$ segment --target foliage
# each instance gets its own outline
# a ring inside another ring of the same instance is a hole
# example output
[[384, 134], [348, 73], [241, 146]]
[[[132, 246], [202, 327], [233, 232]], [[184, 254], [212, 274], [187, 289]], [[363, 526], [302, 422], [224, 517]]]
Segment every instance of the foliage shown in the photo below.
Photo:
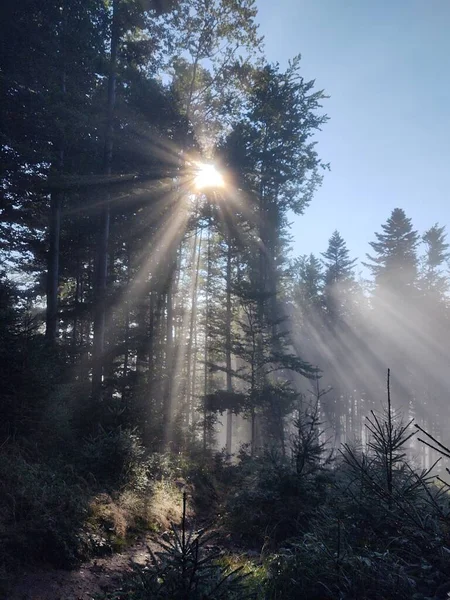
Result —
[[445, 227], [436, 224], [423, 233], [422, 240], [426, 247], [425, 255], [422, 260], [420, 283], [425, 294], [433, 296], [435, 303], [442, 306], [446, 301], [446, 294], [449, 288], [449, 280], [445, 273], [445, 267], [450, 258], [450, 254], [448, 250], [450, 246], [446, 241]]
[[229, 392], [225, 390], [217, 390], [216, 392], [207, 395], [205, 399], [205, 406], [207, 411], [218, 412], [222, 414], [228, 410], [230, 410], [237, 414], [244, 411], [247, 404], [247, 399], [245, 394], [234, 392]]
[[134, 565], [134, 575], [124, 581], [122, 589], [106, 597], [111, 599], [132, 598], [138, 600], [150, 599], [193, 600], [225, 600], [242, 599], [251, 597], [245, 590], [242, 568], [230, 569], [228, 565], [219, 563], [220, 553], [214, 550], [212, 543], [213, 537], [201, 531], [197, 532], [187, 528], [186, 513], [186, 493], [184, 493], [182, 521], [180, 529], [172, 526], [170, 539], [160, 542], [162, 550], [154, 553], [149, 549], [150, 559], [145, 567]]
[[79, 559], [86, 555], [86, 549], [80, 532], [86, 516], [89, 490], [86, 481], [76, 474], [70, 467], [56, 463], [37, 463], [30, 458], [36, 453], [31, 447], [26, 451], [11, 447], [3, 447], [0, 459], [1, 502], [2, 558], [10, 568], [15, 568], [14, 560], [19, 557], [22, 562], [41, 560], [46, 560], [58, 567], [73, 566]]
[[[40, 560], [68, 568], [89, 555], [120, 549], [138, 532], [164, 530], [170, 521], [181, 521], [144, 568], [138, 567], [114, 597], [244, 598], [247, 594], [270, 598], [443, 598], [450, 570], [449, 486], [433, 479], [433, 454], [450, 455], [443, 432], [448, 424], [449, 248], [444, 227], [436, 224], [420, 235], [403, 209], [396, 207], [375, 237], [367, 265], [374, 285], [355, 281], [355, 262], [342, 236], [334, 230], [320, 259], [311, 254], [289, 261], [289, 214], [302, 215], [328, 166], [319, 156], [314, 136], [327, 120], [321, 106], [326, 95], [303, 77], [299, 56], [284, 69], [262, 58], [255, 0], [25, 0], [0, 7], [0, 113], [0, 260], [11, 273], [0, 273], [0, 573]], [[195, 513], [222, 527], [220, 542], [245, 544], [241, 560], [220, 554], [208, 534], [188, 530], [187, 523]], [[224, 171], [225, 188], [200, 191], [193, 186], [199, 162], [215, 157]], [[386, 362], [394, 367], [393, 387], [409, 418], [403, 423], [389, 396], [383, 415], [376, 408]], [[428, 447], [421, 470], [411, 460], [413, 415]], [[305, 387], [318, 378], [330, 393], [305, 407]], [[328, 447], [333, 435], [342, 452], [336, 461]], [[179, 506], [179, 487], [189, 491], [190, 505]], [[267, 564], [244, 556], [249, 547]], [[232, 452], [243, 441], [239, 455]]]
[[312, 518], [326, 499], [327, 491], [332, 481], [332, 474], [325, 471], [323, 457], [324, 448], [319, 440], [320, 432], [317, 420], [317, 413], [313, 411], [300, 412], [294, 424], [296, 429], [291, 439], [292, 456], [288, 458], [275, 448], [271, 450], [267, 448], [260, 456], [253, 458], [247, 455], [243, 449], [240, 456], [241, 464], [235, 484], [235, 492], [229, 496], [225, 509], [225, 526], [234, 534], [252, 546], [261, 544], [276, 545], [297, 533], [307, 531]]
[[404, 209], [395, 208], [387, 221], [382, 227], [384, 233], [376, 233], [377, 241], [370, 244], [376, 256], [366, 255], [370, 261], [367, 265], [373, 273], [377, 284], [387, 284], [395, 289], [411, 288], [417, 276], [417, 256], [416, 251], [419, 240], [419, 235], [413, 228], [411, 219], [407, 218]]
[[304, 600], [370, 600], [376, 598], [382, 600], [406, 600], [411, 598], [414, 591], [413, 581], [409, 578], [403, 564], [393, 555], [365, 550], [355, 553], [335, 546], [339, 543], [336, 539], [333, 545], [327, 545], [331, 542], [319, 539], [313, 534], [307, 534], [300, 540], [291, 544], [272, 559], [269, 569], [268, 585], [266, 595], [267, 600], [306, 598]]
[[356, 285], [354, 273], [356, 259], [350, 259], [349, 251], [344, 240], [338, 231], [334, 231], [329, 240], [327, 251], [322, 253], [323, 259], [322, 261], [325, 267], [324, 279], [325, 285], [324, 293], [325, 299], [325, 305], [328, 317], [334, 326], [338, 320], [351, 318], [354, 311], [353, 300], [355, 297]]
[[131, 484], [137, 489], [144, 489], [148, 484], [145, 460], [145, 450], [141, 444], [139, 437], [135, 431], [125, 430], [119, 427], [110, 431], [106, 431], [101, 428], [98, 434], [87, 437], [80, 452], [80, 469], [87, 475], [92, 475], [99, 484], [115, 489]]
[[[298, 420], [296, 425], [302, 427], [292, 447], [298, 450], [290, 465], [278, 456], [268, 453], [264, 457], [254, 458], [241, 454], [241, 463], [234, 468], [233, 488], [226, 505], [225, 525], [248, 544], [254, 544], [268, 552], [278, 541], [278, 550], [267, 556], [267, 579], [264, 585], [263, 598], [323, 598], [336, 599], [377, 598], [420, 599], [445, 597], [450, 560], [448, 550], [448, 486], [442, 483], [437, 487], [429, 470], [415, 470], [408, 463], [407, 445], [412, 434], [410, 424], [404, 425], [391, 407], [390, 393], [384, 417], [372, 414], [366, 423], [372, 435], [365, 450], [344, 445], [341, 459], [325, 467], [313, 413]], [[297, 459], [309, 456], [311, 460], [310, 468], [305, 467], [308, 463]], [[439, 449], [437, 442], [428, 436], [429, 443]], [[310, 449], [305, 453], [305, 441]]]

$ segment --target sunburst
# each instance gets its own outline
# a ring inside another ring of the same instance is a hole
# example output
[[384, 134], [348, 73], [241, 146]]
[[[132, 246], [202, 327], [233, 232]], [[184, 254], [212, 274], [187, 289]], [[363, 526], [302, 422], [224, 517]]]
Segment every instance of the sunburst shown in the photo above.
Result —
[[213, 164], [207, 163], [199, 163], [194, 179], [194, 186], [197, 191], [201, 191], [211, 189], [223, 188], [225, 184], [223, 176]]

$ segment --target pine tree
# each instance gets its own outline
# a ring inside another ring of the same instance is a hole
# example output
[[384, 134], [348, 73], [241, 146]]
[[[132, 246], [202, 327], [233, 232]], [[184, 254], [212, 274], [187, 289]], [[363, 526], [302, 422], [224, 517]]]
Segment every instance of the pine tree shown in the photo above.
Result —
[[415, 403], [415, 385], [418, 349], [417, 344], [418, 335], [415, 329], [420, 320], [420, 291], [418, 285], [419, 263], [417, 251], [420, 238], [411, 221], [402, 209], [396, 208], [382, 228], [383, 233], [375, 233], [377, 241], [369, 243], [375, 252], [375, 256], [367, 255], [371, 263], [364, 263], [373, 274], [375, 284], [372, 299], [373, 312], [371, 316], [372, 330], [370, 334], [373, 340], [372, 347], [384, 363], [386, 368], [390, 367], [393, 373], [392, 386], [402, 404], [402, 408], [413, 413], [421, 407]]
[[[446, 240], [445, 227], [440, 226], [436, 223], [423, 234], [422, 241], [425, 246], [425, 252], [421, 259], [419, 285], [421, 294], [420, 301], [420, 347], [417, 352], [415, 372], [416, 376], [415, 387], [417, 395], [421, 400], [419, 407], [422, 425], [437, 434], [448, 421], [447, 384], [439, 374], [445, 372], [448, 359], [447, 353], [443, 351], [447, 346], [448, 342], [450, 319], [448, 295], [450, 287], [450, 280], [446, 274], [449, 257], [449, 245]], [[423, 355], [429, 357], [428, 361], [421, 360]]]
[[305, 255], [296, 259], [292, 268], [295, 282], [294, 287], [294, 300], [299, 310], [305, 314], [306, 318], [313, 312], [320, 311], [323, 307], [323, 293], [324, 277], [323, 268], [320, 260], [315, 255], [311, 254], [308, 256]]
[[[48, 298], [47, 331], [48, 338], [51, 342], [56, 334], [58, 281], [59, 277], [58, 258], [59, 228], [63, 206], [64, 188], [51, 180], [61, 180], [62, 173], [73, 174], [79, 169], [82, 162], [85, 166], [96, 162], [90, 151], [95, 136], [92, 119], [92, 96], [98, 82], [97, 73], [104, 54], [104, 5], [93, 0], [66, 2], [50, 0], [44, 3], [32, 0], [21, 3], [5, 3], [0, 10], [0, 37], [2, 41], [0, 56], [0, 70], [2, 82], [0, 94], [0, 106], [3, 117], [0, 129], [1, 176], [5, 193], [4, 218], [0, 230], [0, 237], [7, 236], [0, 243], [5, 248], [27, 254], [28, 269], [40, 272], [44, 266], [49, 268], [47, 291]], [[32, 265], [29, 253], [42, 256]], [[14, 224], [15, 234], [11, 235], [10, 224]]]
[[448, 250], [450, 245], [446, 240], [447, 235], [445, 230], [445, 226], [440, 226], [436, 223], [422, 235], [422, 240], [426, 248], [425, 254], [422, 261], [421, 278], [421, 287], [429, 294], [435, 294], [438, 301], [444, 301], [445, 295], [449, 288], [449, 282], [448, 277], [443, 274], [443, 271], [448, 264], [450, 257]]
[[388, 291], [404, 295], [412, 292], [417, 282], [418, 266], [417, 248], [419, 241], [419, 235], [413, 228], [411, 219], [407, 218], [403, 209], [395, 208], [386, 223], [382, 225], [383, 233], [375, 233], [377, 241], [369, 242], [376, 256], [366, 255], [371, 262], [362, 264], [368, 267], [374, 277], [376, 287], [381, 287]]
[[350, 259], [348, 250], [345, 242], [338, 231], [334, 231], [329, 240], [328, 248], [326, 252], [322, 253], [325, 270], [324, 278], [325, 282], [325, 288], [324, 292], [326, 309], [331, 320], [334, 321], [339, 318], [349, 318], [351, 311], [352, 292], [355, 292], [356, 285], [354, 277], [354, 267], [357, 259]]
[[[263, 293], [259, 291], [257, 280], [254, 282], [241, 280], [234, 290], [239, 300], [241, 310], [240, 317], [237, 321], [239, 328], [233, 332], [231, 344], [238, 367], [232, 372], [236, 380], [246, 384], [239, 389], [244, 393], [242, 411], [251, 422], [251, 445], [253, 454], [262, 444], [262, 440], [273, 440], [285, 451], [284, 424], [285, 418], [293, 408], [297, 395], [292, 385], [294, 373], [307, 378], [317, 377], [317, 370], [299, 357], [292, 349], [293, 345], [287, 320], [281, 317], [275, 322], [260, 311], [261, 297]], [[239, 394], [236, 400], [240, 401]]]
[[285, 72], [281, 72], [278, 65], [268, 65], [253, 71], [251, 88], [243, 117], [235, 126], [228, 139], [229, 159], [231, 168], [238, 174], [238, 185], [244, 189], [252, 201], [257, 230], [256, 235], [260, 238], [259, 257], [259, 270], [260, 288], [270, 299], [265, 307], [261, 306], [260, 310], [275, 314], [281, 310], [277, 300], [281, 271], [284, 261], [284, 247], [283, 238], [286, 228], [286, 216], [288, 209], [301, 214], [309, 202], [315, 189], [321, 182], [320, 170], [325, 166], [320, 160], [310, 139], [316, 130], [328, 119], [319, 113], [324, 95], [322, 91], [313, 91], [314, 81], [305, 82], [300, 73], [300, 58], [296, 57], [289, 65]]
[[322, 254], [325, 260], [323, 262], [326, 268], [325, 277], [325, 284], [334, 284], [344, 280], [353, 278], [354, 272], [354, 267], [357, 259], [349, 259], [349, 251], [344, 240], [337, 230], [335, 230], [329, 240], [328, 250]]

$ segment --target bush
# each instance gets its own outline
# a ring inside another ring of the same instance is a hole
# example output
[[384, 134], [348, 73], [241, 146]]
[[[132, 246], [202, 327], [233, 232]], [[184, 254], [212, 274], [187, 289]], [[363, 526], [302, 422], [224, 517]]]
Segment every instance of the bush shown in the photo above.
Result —
[[325, 502], [327, 489], [331, 482], [330, 475], [321, 470], [313, 474], [306, 473], [298, 474], [294, 462], [275, 452], [266, 451], [262, 456], [254, 459], [243, 457], [240, 480], [236, 485], [236, 490], [227, 501], [225, 508], [225, 524], [231, 532], [237, 534], [247, 543], [260, 545], [269, 539], [271, 543], [277, 544], [301, 531], [306, 531], [312, 518], [320, 506]]
[[13, 563], [17, 557], [26, 562], [34, 559], [47, 560], [56, 566], [63, 567], [73, 566], [85, 553], [80, 531], [87, 513], [88, 494], [84, 482], [76, 477], [74, 472], [58, 464], [45, 464], [33, 462], [16, 449], [4, 452], [0, 458], [0, 520], [3, 542], [1, 547], [5, 563]]
[[143, 491], [148, 485], [148, 464], [146, 460], [146, 452], [140, 441], [139, 436], [135, 430], [129, 430], [118, 427], [110, 431], [100, 428], [99, 433], [86, 438], [82, 446], [78, 460], [80, 470], [86, 476], [93, 476], [99, 486], [103, 486], [111, 490], [127, 486]]
[[367, 551], [353, 552], [349, 547], [337, 549], [338, 539], [332, 548], [313, 534], [307, 534], [302, 538], [291, 544], [272, 559], [270, 566], [266, 596], [266, 600], [296, 600], [300, 598], [304, 600], [376, 600], [410, 600], [415, 590], [414, 580], [409, 578], [401, 561], [390, 552], [380, 553]]
[[134, 565], [133, 575], [125, 579], [120, 590], [108, 595], [107, 598], [118, 600], [124, 599], [141, 600], [242, 600], [256, 597], [246, 589], [244, 582], [246, 575], [242, 573], [242, 567], [233, 569], [227, 564], [220, 561], [221, 554], [211, 547], [213, 536], [187, 529], [187, 499], [184, 493], [183, 500], [182, 522], [179, 530], [172, 525], [171, 536], [165, 541], [160, 543], [162, 551], [154, 553], [149, 549], [150, 556], [146, 566]]

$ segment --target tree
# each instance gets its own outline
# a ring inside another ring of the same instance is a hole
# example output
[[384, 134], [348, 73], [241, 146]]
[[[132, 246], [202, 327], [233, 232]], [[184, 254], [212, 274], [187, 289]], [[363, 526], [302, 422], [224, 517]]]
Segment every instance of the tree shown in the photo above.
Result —
[[348, 250], [345, 242], [338, 231], [334, 231], [329, 240], [328, 248], [326, 252], [322, 253], [325, 270], [324, 276], [325, 286], [324, 293], [326, 308], [330, 319], [336, 321], [336, 318], [349, 317], [351, 310], [351, 296], [355, 289], [356, 285], [354, 277], [354, 270], [356, 259], [350, 259]]
[[[3, 115], [10, 115], [2, 121], [0, 153], [4, 156], [2, 178], [6, 200], [4, 218], [21, 230], [21, 245], [17, 244], [18, 236], [8, 235], [8, 247], [21, 253], [41, 254], [48, 271], [45, 291], [47, 298], [46, 333], [48, 341], [53, 342], [57, 334], [58, 306], [60, 224], [64, 201], [64, 188], [51, 185], [51, 180], [61, 179], [63, 173], [74, 173], [79, 166], [82, 155], [88, 156], [87, 125], [92, 114], [91, 99], [97, 82], [96, 71], [103, 57], [104, 6], [95, 0], [66, 2], [51, 0], [45, 3], [34, 0], [27, 0], [20, 4], [7, 3], [0, 14], [2, 47], [0, 66], [2, 81], [1, 105]], [[32, 268], [40, 270], [42, 266], [36, 263]]]
[[234, 128], [228, 139], [229, 160], [238, 175], [239, 185], [243, 186], [251, 200], [258, 229], [257, 234], [260, 240], [259, 259], [259, 274], [261, 290], [267, 293], [270, 300], [268, 306], [261, 306], [260, 310], [276, 313], [278, 282], [283, 261], [283, 234], [286, 224], [286, 214], [289, 209], [300, 215], [311, 200], [313, 191], [320, 182], [319, 170], [325, 166], [318, 158], [314, 144], [310, 139], [314, 132], [326, 121], [327, 117], [316, 113], [321, 107], [321, 100], [325, 97], [322, 91], [312, 92], [314, 82], [305, 82], [300, 73], [300, 61], [297, 56], [290, 64], [286, 72], [280, 72], [279, 66], [269, 65], [253, 70], [251, 87], [244, 116]]
[[179, 9], [173, 14], [172, 29], [176, 37], [175, 50], [170, 60], [173, 75], [172, 86], [179, 99], [181, 112], [185, 115], [194, 132], [202, 153], [210, 159], [219, 137], [224, 129], [242, 109], [244, 84], [243, 78], [254, 56], [259, 51], [261, 40], [257, 34], [256, 13], [255, 0], [185, 0], [180, 2]]
[[[330, 349], [324, 355], [320, 364], [332, 386], [332, 390], [327, 399], [327, 416], [331, 419], [335, 432], [337, 445], [341, 444], [343, 431], [343, 420], [347, 423], [348, 414], [352, 415], [353, 411], [354, 393], [358, 386], [351, 366], [354, 361], [353, 350], [357, 344], [354, 329], [357, 323], [357, 317], [355, 310], [357, 303], [356, 297], [358, 290], [354, 275], [354, 270], [356, 259], [351, 259], [345, 242], [338, 231], [334, 231], [329, 240], [327, 251], [322, 254], [323, 258], [322, 262], [325, 268], [324, 279], [324, 305], [326, 313], [325, 321], [324, 344]], [[357, 434], [353, 417], [352, 422], [354, 429], [353, 434]]]
[[[425, 247], [425, 251], [420, 262], [419, 282], [420, 294], [420, 338], [420, 346], [417, 350], [415, 371], [416, 375], [415, 387], [417, 395], [422, 398], [419, 407], [423, 426], [437, 433], [441, 430], [443, 424], [448, 422], [448, 409], [446, 400], [447, 390], [447, 382], [440, 376], [445, 371], [448, 358], [444, 350], [447, 346], [449, 331], [449, 309], [448, 292], [450, 288], [449, 278], [446, 274], [446, 268], [450, 255], [448, 251], [449, 245], [446, 240], [445, 227], [440, 226], [436, 223], [423, 234], [422, 241]], [[423, 354], [430, 358], [425, 362], [422, 358]]]
[[395, 208], [386, 223], [382, 225], [383, 233], [375, 233], [377, 241], [369, 243], [375, 252], [375, 256], [367, 255], [371, 263], [364, 263], [374, 275], [374, 288], [372, 300], [373, 310], [371, 316], [372, 330], [370, 334], [373, 340], [372, 346], [387, 368], [391, 368], [393, 373], [392, 386], [401, 401], [405, 410], [414, 411], [420, 407], [414, 406], [416, 369], [419, 349], [417, 344], [418, 336], [417, 326], [420, 322], [421, 314], [419, 299], [420, 295], [418, 284], [418, 269], [419, 263], [417, 251], [420, 237], [402, 208]]
[[407, 218], [403, 209], [395, 208], [386, 223], [382, 225], [383, 233], [374, 233], [378, 241], [369, 243], [376, 254], [373, 256], [366, 254], [371, 263], [362, 263], [369, 268], [375, 279], [375, 286], [383, 288], [394, 293], [406, 294], [412, 292], [417, 282], [418, 266], [417, 248], [419, 241], [419, 235], [413, 228], [411, 219]]
[[310, 324], [312, 325], [323, 318], [324, 302], [324, 279], [323, 266], [320, 260], [314, 254], [297, 257], [293, 262], [291, 270], [293, 279], [292, 296], [296, 312], [296, 320], [300, 326]]
[[422, 261], [421, 278], [421, 287], [429, 294], [436, 294], [438, 301], [444, 301], [445, 295], [449, 288], [449, 281], [447, 276], [443, 275], [442, 271], [447, 265], [450, 258], [450, 254], [448, 250], [450, 246], [446, 240], [447, 235], [445, 230], [445, 226], [440, 226], [436, 223], [422, 235], [422, 240], [426, 247], [425, 254]]
[[331, 293], [333, 286], [337, 286], [354, 280], [354, 271], [356, 258], [351, 259], [349, 255], [350, 253], [344, 240], [338, 231], [334, 231], [328, 242], [328, 247], [326, 252], [322, 252], [323, 259], [322, 261], [325, 267], [325, 284], [329, 289], [329, 293]]
[[[239, 301], [240, 312], [231, 335], [231, 347], [237, 366], [230, 371], [236, 382], [235, 390], [218, 390], [212, 395], [213, 400], [222, 399], [219, 403], [220, 411], [229, 410], [237, 414], [244, 414], [250, 421], [250, 437], [252, 454], [262, 447], [262, 440], [275, 442], [285, 452], [285, 418], [292, 410], [298, 395], [293, 386], [293, 372], [310, 379], [317, 376], [317, 370], [308, 363], [299, 358], [294, 351], [285, 318], [278, 318], [276, 323], [260, 312], [261, 298], [257, 283], [242, 279], [232, 288]], [[211, 367], [215, 372], [220, 371], [229, 372], [229, 365], [212, 363]]]
[[[106, 107], [106, 117], [103, 135], [103, 166], [102, 170], [107, 179], [112, 175], [114, 139], [114, 125], [118, 69], [121, 59], [126, 65], [136, 58], [133, 48], [144, 46], [145, 53], [138, 53], [141, 63], [149, 59], [149, 54], [154, 48], [141, 39], [136, 43], [134, 37], [136, 33], [151, 27], [151, 17], [171, 9], [171, 3], [149, 1], [143, 4], [135, 0], [112, 0], [109, 12], [110, 21], [109, 34], [109, 58], [107, 70], [108, 77]], [[110, 231], [111, 205], [110, 190], [106, 188], [106, 197], [101, 205], [98, 241], [96, 259], [95, 290], [95, 304], [93, 330], [92, 366], [92, 394], [94, 401], [100, 400], [101, 396], [105, 342], [108, 260], [108, 250]]]
[[326, 268], [325, 281], [328, 284], [334, 284], [346, 279], [352, 278], [354, 273], [354, 267], [357, 259], [349, 259], [349, 251], [344, 240], [337, 230], [335, 230], [329, 240], [328, 250], [322, 254], [325, 260], [323, 262]]

